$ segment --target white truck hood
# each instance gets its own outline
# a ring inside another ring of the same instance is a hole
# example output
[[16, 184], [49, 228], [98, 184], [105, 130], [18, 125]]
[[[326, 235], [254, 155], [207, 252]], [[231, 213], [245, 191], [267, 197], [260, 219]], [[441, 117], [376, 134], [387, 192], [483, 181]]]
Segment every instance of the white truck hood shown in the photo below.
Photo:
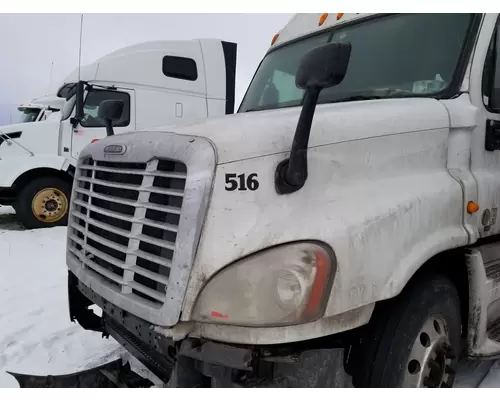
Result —
[[[449, 118], [445, 106], [437, 100], [426, 98], [372, 100], [320, 105], [316, 108], [308, 147], [313, 147], [362, 139], [366, 138], [449, 127]], [[285, 109], [244, 113], [210, 119], [199, 122], [154, 128], [153, 131], [167, 131], [183, 134], [205, 137], [213, 142], [217, 150], [217, 163], [221, 164], [251, 158], [286, 152], [290, 150], [301, 107]]]
[[3, 158], [9, 157], [30, 156], [30, 152], [36, 155], [57, 155], [58, 149], [59, 126], [60, 122], [58, 118], [48, 118], [47, 120], [34, 122], [8, 125], [0, 127], [0, 132], [6, 135], [18, 132], [21, 132], [20, 136], [16, 135], [13, 140], [23, 146], [0, 146], [0, 157]]

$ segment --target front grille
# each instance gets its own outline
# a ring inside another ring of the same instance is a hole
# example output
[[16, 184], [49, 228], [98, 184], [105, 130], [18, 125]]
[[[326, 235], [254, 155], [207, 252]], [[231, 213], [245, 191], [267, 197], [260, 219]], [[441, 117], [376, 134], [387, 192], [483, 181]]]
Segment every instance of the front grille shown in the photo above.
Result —
[[174, 255], [188, 169], [184, 163], [172, 160], [154, 160], [143, 163], [95, 161], [91, 158], [85, 158], [80, 164], [75, 176], [73, 206], [69, 227], [68, 238], [71, 244], [67, 247], [81, 262], [83, 267], [87, 268], [97, 275], [105, 285], [126, 296], [144, 301], [152, 307], [160, 308], [166, 300], [166, 293]]

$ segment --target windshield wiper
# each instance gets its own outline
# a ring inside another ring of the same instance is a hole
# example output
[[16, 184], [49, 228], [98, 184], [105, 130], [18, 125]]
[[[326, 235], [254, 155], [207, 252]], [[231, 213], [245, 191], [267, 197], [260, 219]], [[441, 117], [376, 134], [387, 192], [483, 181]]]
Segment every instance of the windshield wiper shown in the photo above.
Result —
[[381, 99], [385, 97], [374, 95], [352, 95], [354, 96], [349, 96], [342, 98], [337, 99], [330, 102], [328, 103], [346, 102], [353, 101], [370, 100]]

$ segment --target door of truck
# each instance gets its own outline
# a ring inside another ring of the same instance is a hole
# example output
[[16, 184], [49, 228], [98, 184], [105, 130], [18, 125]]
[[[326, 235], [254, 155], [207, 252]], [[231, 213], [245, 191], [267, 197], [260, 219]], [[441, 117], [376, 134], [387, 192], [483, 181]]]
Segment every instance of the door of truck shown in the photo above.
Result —
[[479, 212], [474, 215], [479, 236], [484, 237], [500, 233], [500, 219], [497, 215], [500, 204], [500, 26], [498, 14], [485, 14], [483, 22], [474, 53], [469, 82], [469, 90], [471, 101], [476, 109], [476, 126], [473, 132], [471, 143], [471, 170], [477, 182]]
[[[135, 98], [133, 90], [121, 88], [113, 89], [95, 88], [91, 88], [85, 92], [85, 98], [83, 107], [84, 111], [84, 116], [82, 121], [74, 127], [69, 118], [61, 122], [62, 137], [70, 138], [70, 153], [72, 158], [77, 159], [82, 149], [96, 139], [102, 139], [106, 137], [106, 133], [105, 124], [103, 120], [97, 117], [100, 104], [106, 100], [121, 100], [124, 104], [123, 114], [121, 119], [113, 124], [115, 134], [136, 130], [135, 117]], [[72, 114], [74, 115], [74, 109]]]

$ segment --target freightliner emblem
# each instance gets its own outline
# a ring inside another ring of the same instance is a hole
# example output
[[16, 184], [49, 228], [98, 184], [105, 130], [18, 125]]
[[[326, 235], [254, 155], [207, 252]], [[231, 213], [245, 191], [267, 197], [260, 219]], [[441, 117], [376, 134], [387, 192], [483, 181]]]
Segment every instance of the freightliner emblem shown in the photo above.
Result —
[[126, 151], [126, 147], [122, 145], [107, 145], [104, 149], [104, 153], [107, 154], [120, 155], [125, 153]]

